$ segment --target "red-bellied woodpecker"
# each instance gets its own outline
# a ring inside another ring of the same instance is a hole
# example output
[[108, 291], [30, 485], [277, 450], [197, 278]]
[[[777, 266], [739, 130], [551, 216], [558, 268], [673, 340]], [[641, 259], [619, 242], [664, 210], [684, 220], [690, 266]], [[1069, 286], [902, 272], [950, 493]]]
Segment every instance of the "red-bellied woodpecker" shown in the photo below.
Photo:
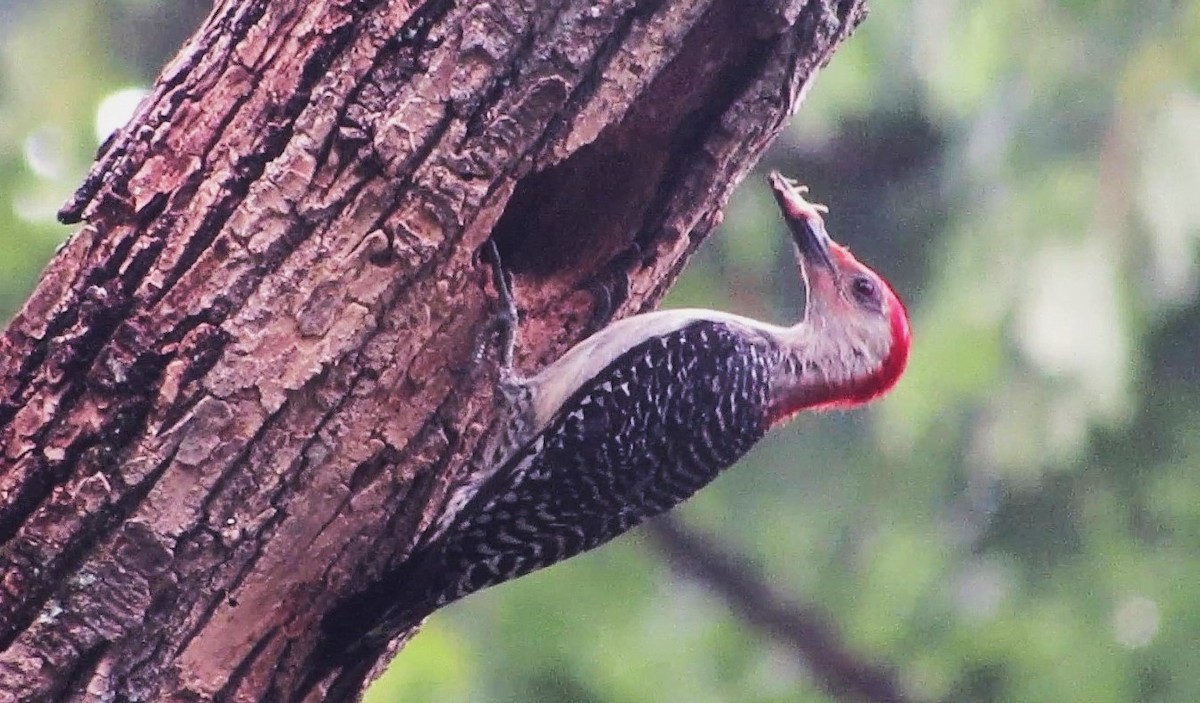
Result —
[[[804, 319], [789, 328], [700, 308], [654, 312], [623, 319], [585, 340], [531, 378], [502, 381], [512, 420], [494, 444], [494, 459], [451, 496], [442, 519], [399, 572], [346, 603], [327, 624], [322, 657], [342, 663], [376, 658], [389, 638], [444, 605], [479, 590], [553, 564], [600, 545], [686, 499], [735, 462], [770, 429], [806, 409], [853, 408], [890, 390], [905, 369], [911, 341], [906, 309], [888, 284], [828, 236], [822, 216], [824, 209], [803, 199], [804, 188], [773, 172], [770, 183], [792, 235], [808, 292]], [[496, 285], [503, 301], [512, 306], [506, 278], [497, 263]], [[511, 335], [504, 359], [511, 357]]]

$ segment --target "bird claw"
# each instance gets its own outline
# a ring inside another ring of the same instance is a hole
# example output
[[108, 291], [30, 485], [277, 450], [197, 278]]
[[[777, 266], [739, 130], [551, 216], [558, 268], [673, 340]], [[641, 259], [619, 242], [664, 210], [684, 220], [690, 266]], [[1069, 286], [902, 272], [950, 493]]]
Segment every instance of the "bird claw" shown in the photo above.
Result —
[[494, 240], [489, 240], [485, 245], [482, 256], [491, 264], [493, 283], [498, 295], [498, 305], [493, 309], [491, 318], [481, 331], [475, 345], [471, 360], [471, 368], [477, 367], [481, 362], [494, 335], [500, 334], [500, 356], [499, 363], [502, 378], [509, 378], [513, 376], [512, 368], [519, 321], [519, 315], [512, 292], [512, 276], [503, 266], [499, 252]]

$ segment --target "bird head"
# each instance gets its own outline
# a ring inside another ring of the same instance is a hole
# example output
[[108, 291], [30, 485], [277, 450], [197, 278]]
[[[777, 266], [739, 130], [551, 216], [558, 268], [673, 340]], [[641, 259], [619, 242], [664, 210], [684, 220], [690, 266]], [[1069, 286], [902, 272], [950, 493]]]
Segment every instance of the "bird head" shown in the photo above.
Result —
[[858, 407], [879, 397], [894, 386], [907, 366], [911, 338], [906, 309], [888, 282], [857, 260], [848, 249], [830, 239], [822, 215], [828, 210], [804, 199], [805, 188], [775, 172], [770, 175], [770, 185], [793, 237], [807, 292], [805, 317], [797, 327], [795, 386], [780, 398], [771, 415], [781, 421], [802, 410]]

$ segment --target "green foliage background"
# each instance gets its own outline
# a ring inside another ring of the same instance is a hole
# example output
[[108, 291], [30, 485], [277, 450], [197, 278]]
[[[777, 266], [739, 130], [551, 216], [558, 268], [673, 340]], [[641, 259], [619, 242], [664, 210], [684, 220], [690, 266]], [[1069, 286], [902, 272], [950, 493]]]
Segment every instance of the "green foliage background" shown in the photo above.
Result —
[[[801, 112], [765, 162], [812, 184], [815, 198], [831, 204], [830, 229], [894, 282], [914, 314], [916, 340], [911, 369], [895, 393], [870, 411], [798, 419], [680, 511], [686, 521], [743, 554], [785, 597], [824, 609], [854, 650], [896, 667], [909, 693], [932, 701], [1200, 701], [1200, 298], [1200, 3], [1167, 1], [908, 0], [874, 3], [872, 16], [819, 78]], [[372, 692], [371, 701], [717, 702], [828, 701], [793, 653], [739, 622], [724, 602], [674, 573], [636, 532], [605, 549], [470, 599], [436, 616]], [[145, 86], [207, 9], [203, 2], [0, 0], [0, 317], [10, 317], [67, 231], [52, 216], [80, 180], [98, 143], [95, 122], [100, 101], [123, 88]], [[760, 177], [743, 184], [721, 228], [696, 258], [667, 303], [710, 306], [783, 321], [795, 316], [803, 298], [776, 215]]]

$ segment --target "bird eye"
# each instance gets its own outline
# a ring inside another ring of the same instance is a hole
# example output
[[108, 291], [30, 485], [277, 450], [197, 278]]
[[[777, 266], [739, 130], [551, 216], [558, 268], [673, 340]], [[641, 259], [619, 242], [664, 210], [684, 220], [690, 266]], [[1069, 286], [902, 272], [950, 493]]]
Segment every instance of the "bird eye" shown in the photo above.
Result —
[[870, 279], [864, 276], [858, 276], [853, 279], [851, 283], [851, 291], [859, 303], [872, 305], [873, 307], [877, 307], [881, 305], [878, 289], [875, 283]]

